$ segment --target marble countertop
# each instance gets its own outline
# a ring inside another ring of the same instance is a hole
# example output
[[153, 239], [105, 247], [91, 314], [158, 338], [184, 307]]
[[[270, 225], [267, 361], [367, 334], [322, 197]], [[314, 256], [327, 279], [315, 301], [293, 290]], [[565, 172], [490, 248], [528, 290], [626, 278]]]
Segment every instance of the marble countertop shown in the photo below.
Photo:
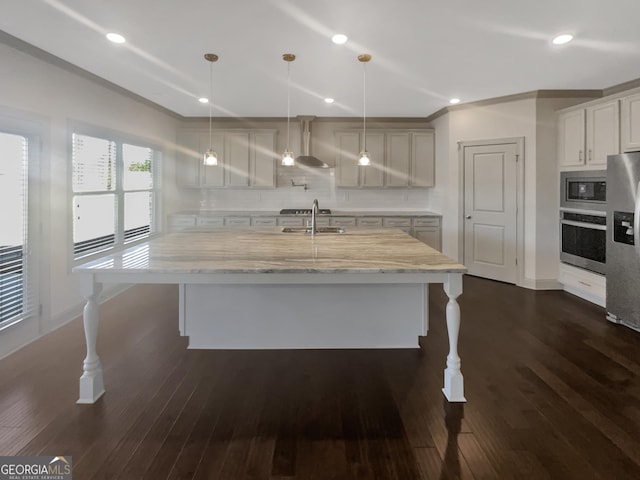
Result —
[[[418, 211], [400, 210], [344, 210], [331, 208], [331, 214], [323, 214], [320, 216], [355, 216], [359, 217], [380, 216], [394, 216], [398, 217], [405, 216], [415, 217], [426, 216], [434, 216], [441, 217], [441, 214], [423, 210]], [[211, 216], [302, 216], [300, 215], [283, 215], [275, 210], [271, 211], [267, 210], [205, 210], [201, 211], [185, 211], [175, 212], [170, 215], [188, 215]], [[309, 207], [300, 207], [304, 209]]]
[[73, 269], [74, 273], [119, 272], [160, 273], [205, 273], [210, 274], [233, 273], [433, 273], [466, 272], [466, 268], [432, 248], [398, 229], [380, 229], [348, 228], [344, 234], [325, 234], [283, 233], [281, 227], [238, 227], [211, 231], [192, 231], [173, 233], [158, 237], [120, 252], [114, 253], [78, 266]]

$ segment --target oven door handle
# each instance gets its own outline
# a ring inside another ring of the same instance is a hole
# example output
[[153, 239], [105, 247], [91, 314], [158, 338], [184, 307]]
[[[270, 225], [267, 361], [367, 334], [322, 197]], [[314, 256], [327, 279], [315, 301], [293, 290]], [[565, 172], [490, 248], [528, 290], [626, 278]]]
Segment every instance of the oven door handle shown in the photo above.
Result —
[[561, 224], [565, 224], [567, 225], [598, 230], [606, 231], [606, 225], [602, 225], [590, 223], [579, 222], [568, 220], [561, 220]]

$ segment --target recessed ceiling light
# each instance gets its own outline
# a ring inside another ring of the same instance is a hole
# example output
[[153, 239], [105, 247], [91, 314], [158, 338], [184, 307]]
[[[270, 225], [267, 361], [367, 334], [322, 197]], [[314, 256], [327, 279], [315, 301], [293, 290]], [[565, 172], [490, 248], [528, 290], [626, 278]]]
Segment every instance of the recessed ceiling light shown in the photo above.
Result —
[[198, 99], [199, 102], [205, 104], [207, 104], [209, 102], [208, 98], [202, 97]]
[[569, 34], [560, 34], [553, 38], [552, 43], [555, 45], [562, 45], [567, 43], [573, 40], [573, 35]]
[[324, 99], [324, 101], [325, 103], [330, 104], [334, 103], [335, 100], [332, 98], [328, 98], [330, 97]]
[[120, 44], [125, 43], [126, 40], [125, 37], [119, 34], [111, 32], [106, 34], [106, 38], [111, 41], [111, 42]]
[[347, 42], [348, 38], [346, 35], [342, 34], [336, 34], [332, 36], [332, 42], [339, 45], [345, 44]]
[[452, 104], [456, 104], [460, 103], [460, 99], [458, 98], [453, 98], [449, 100], [449, 103]]

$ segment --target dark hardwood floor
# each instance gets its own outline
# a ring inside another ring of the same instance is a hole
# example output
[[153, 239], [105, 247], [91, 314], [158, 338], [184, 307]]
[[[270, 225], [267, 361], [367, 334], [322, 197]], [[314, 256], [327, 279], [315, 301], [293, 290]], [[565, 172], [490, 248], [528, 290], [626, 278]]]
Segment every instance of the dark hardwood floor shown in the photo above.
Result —
[[460, 351], [466, 384], [467, 404], [447, 404], [440, 392], [447, 346], [444, 317], [445, 297], [440, 286], [431, 286], [431, 330], [418, 350], [302, 351], [187, 351], [186, 341], [177, 334], [177, 288], [173, 286], [137, 286], [103, 305], [98, 347], [103, 363], [107, 394], [94, 405], [76, 405], [78, 380], [85, 351], [80, 318], [0, 361], [0, 455], [72, 455], [75, 480], [104, 479], [617, 479], [640, 479], [640, 334], [605, 321], [603, 309], [560, 291], [537, 292], [466, 276], [461, 304], [462, 320]]

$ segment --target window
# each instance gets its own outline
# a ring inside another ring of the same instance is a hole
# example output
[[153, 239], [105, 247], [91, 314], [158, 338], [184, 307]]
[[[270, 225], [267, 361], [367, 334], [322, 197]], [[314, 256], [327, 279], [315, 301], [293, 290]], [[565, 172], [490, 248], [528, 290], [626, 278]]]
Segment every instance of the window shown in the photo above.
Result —
[[72, 136], [73, 239], [75, 259], [148, 237], [155, 231], [154, 224], [158, 200], [158, 152], [150, 146], [119, 139], [116, 135], [92, 135], [74, 132]]
[[27, 268], [28, 224], [27, 220], [28, 206], [28, 144], [27, 137], [10, 133], [0, 132], [0, 202], [1, 206], [0, 215], [0, 329], [21, 320], [27, 313]]

